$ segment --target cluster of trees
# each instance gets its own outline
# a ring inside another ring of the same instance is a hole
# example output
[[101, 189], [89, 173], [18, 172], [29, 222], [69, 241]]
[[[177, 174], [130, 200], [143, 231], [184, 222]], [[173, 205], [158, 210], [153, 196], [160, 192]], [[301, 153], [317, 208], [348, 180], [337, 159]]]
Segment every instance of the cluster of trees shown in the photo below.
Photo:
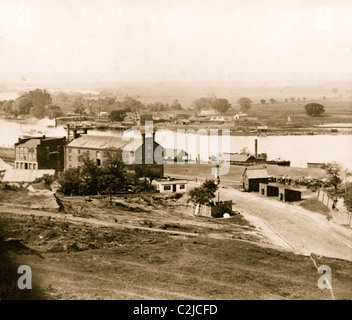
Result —
[[195, 204], [205, 205], [210, 204], [212, 203], [214, 198], [215, 198], [215, 193], [218, 189], [218, 186], [213, 178], [212, 180], [207, 180], [200, 186], [192, 189], [187, 193], [190, 197], [190, 201], [194, 203]]
[[[135, 173], [129, 172], [122, 158], [122, 151], [119, 149], [112, 149], [104, 151], [102, 166], [98, 166], [86, 153], [81, 156], [82, 167], [71, 168], [59, 174], [59, 182], [61, 186], [61, 191], [66, 195], [109, 195], [111, 204], [113, 195], [121, 191], [133, 190], [138, 192], [154, 190], [152, 182], [158, 175], [156, 171], [147, 167], [143, 169], [136, 167]], [[146, 179], [140, 181], [141, 176]], [[150, 178], [147, 181], [146, 177]]]
[[249, 111], [253, 102], [250, 98], [246, 97], [242, 97], [238, 99], [237, 102], [238, 103], [240, 107], [240, 111], [245, 113]]
[[129, 176], [122, 158], [122, 152], [120, 151], [107, 150], [104, 154], [104, 158], [103, 165], [100, 167], [92, 160], [86, 154], [82, 155], [82, 159], [83, 165], [78, 168], [70, 168], [59, 175], [59, 182], [61, 186], [61, 191], [66, 195], [88, 195], [107, 194], [111, 196], [119, 191], [124, 190], [128, 187], [129, 182], [131, 181], [131, 177]]
[[206, 98], [204, 97], [196, 100], [192, 102], [192, 104], [193, 108], [199, 111], [202, 110], [209, 110], [213, 109], [220, 113], [225, 113], [231, 108], [231, 104], [229, 103], [227, 99], [219, 98], [218, 98], [214, 96]]
[[177, 98], [172, 103], [171, 105], [167, 103], [165, 104], [161, 102], [157, 102], [153, 103], [147, 105], [147, 109], [150, 111], [154, 111], [158, 112], [159, 111], [178, 110], [183, 110], [182, 106]]
[[16, 100], [2, 101], [1, 100], [0, 105], [1, 111], [7, 114], [18, 116], [19, 115], [29, 115], [33, 117], [41, 119], [47, 116], [51, 119], [62, 115], [61, 108], [57, 105], [53, 104], [52, 98], [50, 94], [45, 90], [37, 89], [21, 94]]

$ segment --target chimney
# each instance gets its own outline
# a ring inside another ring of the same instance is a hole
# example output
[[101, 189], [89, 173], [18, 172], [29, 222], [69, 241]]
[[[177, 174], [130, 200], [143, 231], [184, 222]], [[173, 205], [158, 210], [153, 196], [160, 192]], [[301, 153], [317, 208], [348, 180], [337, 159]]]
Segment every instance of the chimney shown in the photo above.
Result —
[[258, 156], [258, 142], [256, 138], [255, 141], [255, 146], [254, 157], [257, 158]]
[[77, 131], [77, 129], [74, 129], [74, 139], [78, 138], [80, 135]]
[[67, 141], [71, 140], [70, 139], [70, 126], [71, 125], [67, 124]]

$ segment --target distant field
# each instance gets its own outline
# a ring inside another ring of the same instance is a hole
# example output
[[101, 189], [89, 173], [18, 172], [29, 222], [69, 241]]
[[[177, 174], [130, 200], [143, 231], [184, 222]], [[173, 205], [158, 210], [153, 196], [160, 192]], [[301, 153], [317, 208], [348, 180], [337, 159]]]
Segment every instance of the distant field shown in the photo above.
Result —
[[[288, 115], [291, 119], [291, 127], [304, 126], [309, 126], [327, 123], [352, 123], [352, 99], [345, 100], [341, 99], [342, 100], [318, 100], [302, 102], [270, 104], [260, 105], [253, 105], [249, 113], [251, 115], [258, 117], [258, 120], [269, 126], [285, 126], [287, 123]], [[312, 102], [316, 102], [322, 104], [325, 109], [325, 113], [319, 117], [310, 117], [305, 113], [304, 106]]]

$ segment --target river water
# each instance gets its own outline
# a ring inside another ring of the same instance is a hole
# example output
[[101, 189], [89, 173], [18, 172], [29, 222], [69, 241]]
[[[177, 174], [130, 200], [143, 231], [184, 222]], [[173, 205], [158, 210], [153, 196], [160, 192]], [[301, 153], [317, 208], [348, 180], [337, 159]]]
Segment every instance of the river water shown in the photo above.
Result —
[[[280, 158], [283, 160], [290, 160], [293, 167], [306, 167], [308, 162], [323, 162], [338, 161], [344, 168], [352, 169], [352, 135], [321, 135], [293, 136], [269, 136], [265, 137], [245, 136], [231, 136], [228, 143], [223, 143], [223, 152], [240, 152], [242, 148], [247, 147], [249, 152], [254, 153], [254, 140], [258, 139], [258, 153], [267, 153], [268, 159], [273, 160]], [[17, 140], [22, 131], [27, 131], [31, 129], [37, 129], [47, 136], [59, 137], [66, 136], [66, 131], [63, 127], [53, 128], [47, 128], [48, 121], [16, 121], [4, 119], [0, 119], [0, 146], [12, 147]], [[205, 160], [207, 155], [215, 155], [218, 143], [212, 138], [208, 139], [209, 136], [203, 137], [197, 140], [195, 135], [191, 135], [191, 138], [185, 139], [185, 135], [182, 134], [177, 137], [177, 146], [174, 142], [174, 138], [158, 132], [155, 139], [165, 147], [170, 148], [178, 147], [184, 149], [190, 153], [193, 160], [199, 154]], [[96, 131], [92, 131], [88, 134], [111, 135], [122, 135], [122, 133], [117, 131], [108, 131], [102, 132]]]

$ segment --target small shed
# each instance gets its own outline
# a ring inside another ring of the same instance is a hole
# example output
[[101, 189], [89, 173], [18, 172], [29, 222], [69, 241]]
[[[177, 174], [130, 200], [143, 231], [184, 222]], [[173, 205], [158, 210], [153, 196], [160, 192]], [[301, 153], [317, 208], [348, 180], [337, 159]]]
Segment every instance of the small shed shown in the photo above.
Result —
[[279, 187], [279, 200], [285, 202], [300, 201], [301, 199], [301, 191], [299, 190], [289, 188], [285, 187], [281, 187], [280, 189]]
[[325, 163], [318, 163], [308, 162], [307, 164], [307, 168], [313, 168], [324, 169], [325, 165]]
[[279, 187], [275, 185], [265, 184], [264, 183], [260, 183], [259, 185], [259, 189], [260, 195], [262, 195], [268, 197], [274, 197], [279, 195]]
[[259, 183], [268, 184], [270, 176], [268, 174], [266, 169], [256, 169], [252, 169], [246, 168], [243, 173], [242, 176], [242, 182], [243, 188], [244, 190], [249, 192], [253, 191], [258, 192], [259, 190]]

